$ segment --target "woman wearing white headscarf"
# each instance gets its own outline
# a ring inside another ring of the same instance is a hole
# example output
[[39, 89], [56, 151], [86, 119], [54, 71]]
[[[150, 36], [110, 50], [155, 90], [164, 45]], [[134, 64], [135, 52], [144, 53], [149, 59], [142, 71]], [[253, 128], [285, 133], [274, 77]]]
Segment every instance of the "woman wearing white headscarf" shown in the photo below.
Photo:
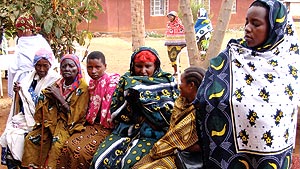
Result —
[[2, 157], [1, 161], [3, 165], [7, 162], [8, 167], [19, 165], [22, 159], [25, 135], [30, 131], [31, 131], [35, 123], [33, 116], [35, 112], [35, 106], [37, 102], [40, 91], [56, 81], [60, 77], [58, 73], [57, 73], [51, 69], [51, 64], [54, 58], [52, 52], [44, 49], [41, 49], [36, 52], [33, 63], [35, 69], [28, 74], [19, 82], [15, 83], [14, 87], [14, 91], [18, 94], [19, 97], [13, 97], [13, 102], [4, 133], [2, 135], [0, 141], [1, 146], [2, 144]]

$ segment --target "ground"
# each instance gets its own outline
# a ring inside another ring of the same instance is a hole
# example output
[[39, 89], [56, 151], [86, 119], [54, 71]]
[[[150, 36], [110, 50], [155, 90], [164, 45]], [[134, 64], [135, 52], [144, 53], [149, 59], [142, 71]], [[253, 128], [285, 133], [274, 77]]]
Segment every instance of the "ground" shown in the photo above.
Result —
[[[90, 51], [96, 50], [100, 50], [104, 53], [106, 57], [107, 67], [107, 72], [117, 73], [122, 74], [127, 71], [129, 67], [130, 57], [132, 52], [131, 39], [129, 38], [100, 37], [92, 39], [91, 44], [89, 48]], [[168, 59], [167, 54], [166, 48], [164, 45], [164, 40], [156, 38], [146, 38], [145, 46], [150, 46], [156, 49], [160, 56], [162, 69], [169, 72], [173, 73], [173, 69]], [[7, 118], [11, 105], [11, 99], [7, 97], [7, 80], [1, 77], [4, 87], [3, 85], [4, 94], [4, 98], [0, 98], [0, 136], [4, 129]], [[222, 48], [223, 50], [229, 38], [234, 38], [241, 37], [242, 32], [237, 32], [227, 31], [223, 43]], [[181, 70], [187, 67], [187, 55], [186, 50], [180, 55], [181, 57], [182, 65]], [[0, 165], [0, 169], [5, 168], [4, 166]], [[299, 146], [297, 149], [299, 152]], [[298, 34], [300, 33], [298, 30]]]

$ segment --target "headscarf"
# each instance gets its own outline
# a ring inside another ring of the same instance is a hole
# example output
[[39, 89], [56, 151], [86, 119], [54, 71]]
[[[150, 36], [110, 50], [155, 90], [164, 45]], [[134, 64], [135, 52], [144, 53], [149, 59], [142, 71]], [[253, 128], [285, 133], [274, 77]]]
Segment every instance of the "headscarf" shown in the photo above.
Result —
[[[82, 74], [80, 63], [78, 56], [77, 56], [73, 54], [68, 54], [64, 55], [61, 59], [60, 64], [66, 59], [70, 59], [74, 61], [77, 67], [78, 73], [73, 83], [72, 84], [69, 92], [71, 92], [78, 88], [79, 87], [81, 78], [83, 77]], [[63, 78], [61, 82], [63, 85], [65, 81]], [[60, 69], [60, 73], [62, 74], [62, 72]]]
[[148, 51], [144, 50], [146, 51], [142, 51], [137, 54], [134, 59], [134, 62], [150, 62], [155, 63], [157, 59], [157, 56], [152, 53], [153, 52]]
[[[268, 39], [260, 46], [255, 49], [252, 50], [254, 50], [262, 52], [273, 49], [275, 47], [282, 41], [283, 41], [284, 33], [287, 22], [287, 11], [284, 5], [280, 2], [276, 0], [255, 0], [250, 6], [250, 7], [257, 1], [261, 2], [267, 7], [265, 8], [269, 8], [269, 26], [270, 26], [268, 35]], [[247, 47], [246, 41], [244, 39], [240, 39], [238, 40], [242, 45]]]
[[36, 24], [35, 20], [31, 14], [27, 12], [23, 14], [16, 20], [16, 21], [15, 25], [16, 29], [23, 31], [23, 32], [28, 31], [35, 31], [36, 29]]
[[166, 16], [171, 15], [175, 17], [178, 17], [178, 15], [176, 11], [171, 11], [167, 14], [168, 15]]
[[[170, 117], [170, 108], [172, 108], [175, 100], [178, 96], [179, 91], [175, 82], [175, 78], [169, 73], [163, 72], [160, 66], [160, 61], [157, 53], [155, 49], [148, 47], [143, 46], [136, 49], [131, 56], [130, 71], [125, 73], [120, 79], [116, 90], [115, 90], [111, 106], [112, 119], [114, 120], [120, 118], [121, 114], [129, 117], [134, 119], [140, 117], [140, 115], [134, 115], [134, 117], [131, 117], [132, 113], [137, 113], [146, 115], [148, 120], [149, 120], [159, 127], [166, 127], [166, 121], [162, 120], [155, 119], [155, 121], [153, 116], [157, 115], [158, 117], [165, 116], [168, 120]], [[155, 64], [156, 66], [153, 76], [136, 76], [134, 73], [134, 59], [137, 54], [142, 51], [149, 51], [156, 55], [157, 59]], [[135, 104], [139, 103], [144, 106], [140, 111], [137, 107], [123, 108], [128, 102], [136, 102], [130, 104]], [[157, 110], [160, 110], [160, 115], [157, 114]], [[135, 95], [139, 93], [141, 95]], [[152, 104], [146, 104], [148, 103], [154, 103]]]
[[50, 65], [51, 65], [54, 59], [54, 57], [52, 51], [49, 51], [43, 48], [41, 49], [39, 49], [36, 53], [34, 57], [33, 65], [36, 65], [38, 61], [42, 60], [40, 59], [45, 59], [49, 61]]
[[131, 55], [130, 72], [131, 75], [134, 75], [134, 62], [135, 58], [139, 53], [145, 51], [150, 52], [154, 55], [151, 56], [156, 56], [155, 62], [154, 62], [156, 67], [154, 73], [153, 77], [154, 76], [156, 75], [161, 71], [160, 64], [161, 64], [160, 61], [159, 56], [156, 50], [150, 47], [147, 47], [144, 46], [140, 47], [135, 50], [134, 51], [132, 55]]

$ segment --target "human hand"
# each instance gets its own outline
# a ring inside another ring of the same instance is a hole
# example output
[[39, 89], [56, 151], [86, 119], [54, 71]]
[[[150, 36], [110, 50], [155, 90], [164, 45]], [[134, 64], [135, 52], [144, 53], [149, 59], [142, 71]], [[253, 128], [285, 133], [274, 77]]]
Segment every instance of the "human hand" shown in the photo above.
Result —
[[52, 86], [48, 86], [45, 90], [52, 94], [52, 97], [53, 95], [56, 99], [60, 100], [62, 97], [60, 93], [60, 91], [58, 87], [54, 85], [50, 85]]
[[19, 91], [21, 87], [20, 88], [20, 83], [18, 82], [14, 82], [13, 90], [14, 92], [18, 92]]

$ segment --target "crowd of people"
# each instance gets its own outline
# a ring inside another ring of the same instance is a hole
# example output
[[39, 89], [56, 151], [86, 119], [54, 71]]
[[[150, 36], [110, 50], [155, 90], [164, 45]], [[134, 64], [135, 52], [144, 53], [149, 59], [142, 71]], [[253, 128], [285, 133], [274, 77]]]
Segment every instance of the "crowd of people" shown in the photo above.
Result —
[[[54, 56], [49, 45], [37, 31], [34, 19], [28, 12], [20, 16], [16, 22], [19, 37], [16, 54], [18, 60], [9, 68], [9, 83], [13, 102], [5, 130], [0, 138], [1, 150], [1, 163], [11, 169], [18, 168], [47, 168], [51, 169], [84, 168], [96, 169], [113, 168], [135, 169], [162, 168], [199, 168], [208, 169], [212, 168], [229, 169], [252, 168], [256, 169], [269, 168], [291, 168], [296, 134], [298, 107], [300, 99], [300, 82], [298, 76], [299, 60], [299, 43], [292, 20], [285, 6], [278, 0], [255, 0], [250, 6], [246, 15], [245, 36], [239, 39], [231, 39], [224, 50], [217, 56], [211, 60], [208, 69], [192, 66], [185, 69], [178, 85], [175, 76], [177, 72], [174, 60], [182, 48], [186, 46], [184, 38], [184, 29], [176, 12], [172, 10], [168, 15], [166, 43], [170, 60], [174, 69], [174, 74], [162, 70], [158, 52], [151, 47], [141, 46], [133, 51], [127, 72], [122, 75], [106, 72], [107, 65], [105, 55], [100, 51], [91, 51], [86, 58], [86, 69], [90, 79], [88, 85], [82, 74], [82, 66], [76, 54], [66, 54], [60, 59], [59, 72], [54, 71]], [[196, 30], [212, 31], [211, 24], [204, 9], [200, 9], [198, 15], [199, 23], [194, 26]], [[206, 51], [201, 43], [198, 50]], [[174, 25], [177, 30], [171, 30]]]

